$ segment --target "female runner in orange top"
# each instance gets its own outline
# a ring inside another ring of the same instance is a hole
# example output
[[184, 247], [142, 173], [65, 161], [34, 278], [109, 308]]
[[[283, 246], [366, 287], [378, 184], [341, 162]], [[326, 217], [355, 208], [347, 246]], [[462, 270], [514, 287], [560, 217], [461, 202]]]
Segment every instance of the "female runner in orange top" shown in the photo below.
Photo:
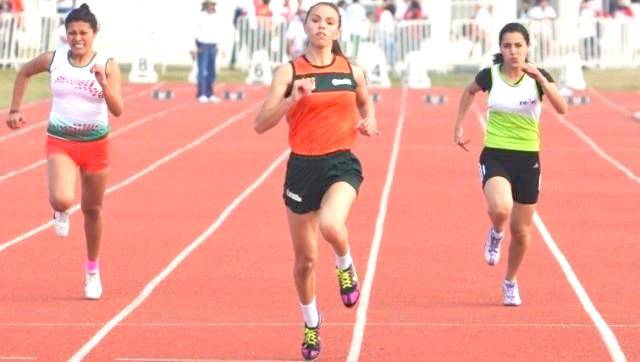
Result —
[[357, 276], [350, 253], [346, 219], [363, 179], [360, 162], [350, 150], [355, 140], [357, 131], [368, 136], [378, 134], [373, 105], [368, 95], [366, 75], [362, 69], [351, 64], [342, 53], [338, 43], [341, 21], [338, 9], [333, 3], [319, 2], [309, 9], [304, 24], [309, 41], [303, 55], [280, 67], [276, 70], [269, 94], [255, 122], [255, 131], [262, 133], [274, 127], [285, 115], [290, 126], [289, 141], [292, 152], [288, 162], [283, 195], [295, 254], [294, 279], [305, 323], [302, 351], [304, 359], [316, 359], [320, 352], [319, 327], [321, 318], [316, 306], [315, 291], [315, 269], [317, 261], [317, 246], [318, 230], [331, 245], [336, 255], [336, 266], [342, 302], [348, 307], [355, 305], [360, 295]]

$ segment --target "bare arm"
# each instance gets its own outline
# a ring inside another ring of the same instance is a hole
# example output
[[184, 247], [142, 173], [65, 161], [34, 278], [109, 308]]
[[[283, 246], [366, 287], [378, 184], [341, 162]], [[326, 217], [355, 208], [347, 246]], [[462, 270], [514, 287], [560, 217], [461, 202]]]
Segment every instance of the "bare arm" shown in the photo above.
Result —
[[377, 127], [377, 121], [375, 115], [375, 107], [367, 89], [368, 81], [365, 73], [362, 68], [352, 65], [353, 73], [356, 83], [356, 104], [360, 115], [362, 119], [357, 125], [358, 130], [363, 134], [368, 136], [375, 135], [379, 135], [380, 133]]
[[549, 99], [552, 105], [557, 112], [561, 114], [565, 114], [568, 108], [567, 104], [565, 100], [559, 92], [555, 83], [549, 82], [547, 79], [540, 71], [537, 67], [527, 64], [523, 67], [523, 71], [536, 80], [540, 85], [544, 93]]
[[295, 101], [293, 97], [295, 92], [288, 98], [285, 99], [285, 95], [288, 85], [292, 82], [293, 76], [293, 70], [291, 64], [287, 63], [278, 67], [274, 75], [270, 90], [264, 103], [255, 121], [254, 126], [255, 131], [259, 134], [263, 133], [277, 125]]
[[106, 71], [104, 67], [98, 65], [94, 65], [91, 70], [95, 76], [102, 89], [107, 106], [110, 112], [116, 117], [118, 117], [122, 114], [124, 105], [121, 93], [121, 75], [119, 67], [115, 60], [112, 59], [107, 62]]
[[15, 80], [9, 116], [7, 120], [7, 123], [10, 128], [15, 129], [22, 127], [25, 123], [25, 120], [20, 111], [23, 98], [31, 76], [40, 73], [48, 71], [49, 65], [51, 61], [53, 54], [52, 52], [47, 52], [38, 56], [27, 63], [21, 68], [17, 75]]
[[462, 95], [459, 106], [458, 111], [457, 117], [455, 125], [454, 142], [455, 144], [460, 146], [466, 150], [464, 146], [468, 141], [463, 141], [463, 133], [464, 133], [462, 125], [470, 107], [472, 104], [476, 93], [481, 90], [480, 86], [474, 80], [466, 86]]

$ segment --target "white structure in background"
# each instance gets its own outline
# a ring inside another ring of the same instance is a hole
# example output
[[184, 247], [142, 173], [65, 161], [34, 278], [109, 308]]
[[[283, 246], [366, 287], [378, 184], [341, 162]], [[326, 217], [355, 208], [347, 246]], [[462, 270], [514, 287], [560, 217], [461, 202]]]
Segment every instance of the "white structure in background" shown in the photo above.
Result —
[[142, 55], [133, 59], [131, 66], [131, 71], [128, 78], [129, 82], [134, 83], [156, 83], [158, 80], [158, 75], [154, 68], [154, 64], [152, 60]]
[[429, 70], [425, 61], [430, 56], [426, 51], [415, 51], [408, 54], [408, 59], [407, 61], [408, 65], [406, 81], [408, 88], [413, 89], [427, 89], [431, 88], [431, 80], [428, 73]]
[[[407, 70], [407, 54], [417, 50], [427, 51], [431, 67], [444, 64], [444, 71], [460, 67], [467, 69], [475, 68], [498, 51], [498, 32], [505, 23], [515, 20], [517, 4], [515, 0], [423, 0], [423, 10], [429, 19], [412, 22], [398, 22], [394, 25], [391, 40], [380, 38], [378, 25], [374, 24], [365, 34], [369, 41], [377, 43], [389, 52], [390, 66], [399, 72]], [[192, 65], [191, 52], [194, 48], [193, 16], [200, 10], [202, 0], [183, 0], [160, 7], [158, 0], [79, 0], [87, 3], [98, 17], [100, 28], [95, 44], [96, 50], [109, 52], [121, 64], [135, 63], [140, 56], [157, 65]], [[548, 44], [548, 51], [542, 52], [536, 26], [529, 22], [525, 22], [532, 36], [530, 59], [535, 64], [549, 68], [562, 68], [565, 64], [565, 55], [576, 52], [581, 54], [586, 65], [593, 68], [636, 67], [640, 65], [640, 36], [640, 16], [635, 19], [595, 18], [597, 31], [595, 38], [581, 36], [584, 30], [576, 26], [581, 0], [552, 0], [559, 16], [553, 23], [552, 40]], [[61, 18], [54, 11], [56, 0], [24, 0], [25, 11], [19, 23], [11, 14], [1, 14], [0, 37], [3, 43], [0, 49], [0, 66], [17, 67], [40, 53], [55, 48], [56, 38], [54, 34]], [[271, 64], [275, 65], [287, 61], [283, 23], [261, 28], [247, 26], [248, 19], [240, 19], [238, 29], [233, 29], [233, 13], [238, 5], [252, 6], [254, 0], [218, 0], [217, 8], [229, 29], [219, 49], [216, 65], [222, 67], [228, 66], [235, 46], [235, 67], [248, 70], [254, 50], [268, 49]], [[481, 1], [492, 4], [492, 24], [484, 37], [474, 37], [473, 6]], [[345, 49], [348, 53], [356, 48], [353, 43], [347, 42]], [[363, 4], [372, 4], [371, 0], [361, 0]], [[590, 39], [588, 48], [583, 45], [586, 39]], [[291, 4], [297, 4], [298, 0], [289, 0]], [[303, 0], [311, 4], [317, 0]], [[284, 0], [271, 0], [274, 4]], [[603, 0], [591, 0], [599, 4]], [[131, 32], [132, 25], [137, 31]]]
[[572, 96], [574, 91], [583, 91], [587, 89], [587, 85], [583, 74], [582, 65], [582, 61], [579, 54], [575, 53], [570, 53], [565, 56], [565, 66], [562, 68], [560, 76], [560, 94], [566, 97]]
[[361, 66], [367, 75], [370, 87], [389, 88], [391, 84], [389, 77], [389, 70], [385, 54], [384, 52], [377, 44], [369, 42], [364, 42], [360, 46], [356, 63]]
[[[144, 48], [144, 57], [159, 65], [173, 64], [192, 65], [192, 58], [190, 52], [195, 49], [195, 39], [194, 18], [201, 8], [202, 0], [159, 1], [155, 0], [88, 0], [90, 6], [97, 16], [101, 29], [96, 40], [98, 48], [103, 46], [121, 63], [132, 63], [140, 54], [140, 47]], [[229, 29], [223, 43], [218, 45], [218, 56], [216, 62], [217, 66], [225, 66], [230, 56], [233, 43], [233, 14], [237, 0], [218, 0], [216, 9], [227, 22], [223, 24]], [[132, 27], [136, 30], [131, 31]]]
[[255, 85], [270, 85], [272, 81], [272, 76], [271, 63], [269, 59], [268, 52], [265, 50], [260, 50], [255, 52], [254, 52], [251, 63], [249, 68], [248, 75], [246, 80], [246, 84]]

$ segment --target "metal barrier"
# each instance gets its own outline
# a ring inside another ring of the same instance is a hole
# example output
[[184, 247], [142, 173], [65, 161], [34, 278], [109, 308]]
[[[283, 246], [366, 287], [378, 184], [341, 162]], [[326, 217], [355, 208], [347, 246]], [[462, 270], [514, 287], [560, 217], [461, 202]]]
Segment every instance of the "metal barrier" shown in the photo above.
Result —
[[[583, 65], [594, 68], [607, 68], [636, 67], [640, 65], [640, 39], [631, 35], [640, 33], [640, 22], [629, 19], [598, 18], [594, 19], [578, 19], [560, 18], [550, 22], [544, 22], [532, 20], [522, 20], [521, 23], [528, 29], [530, 36], [529, 61], [538, 65], [551, 68], [564, 66], [567, 55], [573, 53], [579, 54]], [[499, 51], [498, 37], [502, 24], [493, 24], [481, 27], [472, 20], [454, 20], [452, 24], [448, 53], [452, 62], [458, 65], [475, 66], [485, 64], [490, 60], [491, 56]]]
[[240, 17], [236, 25], [236, 30], [234, 42], [234, 51], [236, 55], [236, 64], [241, 68], [245, 69], [249, 67], [250, 60], [255, 52], [261, 50], [267, 50], [270, 61], [274, 64], [282, 64], [288, 60], [286, 52], [286, 34], [287, 24], [283, 22], [275, 23], [271, 17]]
[[6, 68], [8, 67], [17, 68], [22, 64], [34, 57], [44, 52], [52, 49], [55, 44], [55, 33], [60, 23], [60, 17], [46, 17], [24, 14], [19, 15], [11, 14], [0, 14], [0, 67]]
[[[563, 67], [567, 54], [579, 53], [584, 65], [595, 68], [640, 67], [640, 21], [628, 19], [599, 18], [593, 19], [573, 19], [561, 18], [547, 24], [537, 21], [523, 21], [531, 36], [530, 61], [544, 67]], [[449, 41], [433, 42], [430, 20], [399, 21], [392, 28], [383, 29], [376, 24], [370, 25], [364, 36], [353, 36], [340, 42], [346, 55], [355, 59], [358, 53], [358, 44], [362, 42], [374, 42], [383, 50], [391, 69], [400, 72], [405, 70], [407, 56], [411, 51], [422, 50], [431, 57], [437, 58], [446, 63], [446, 69], [457, 67], [479, 67], [489, 63], [493, 54], [498, 52], [498, 32], [503, 24], [480, 24], [471, 19], [459, 19], [451, 21]], [[52, 50], [55, 45], [55, 34], [60, 22], [60, 17], [44, 17], [26, 14], [20, 16], [0, 13], [0, 67], [17, 67], [44, 51]], [[240, 17], [237, 23], [234, 38], [234, 50], [231, 62], [241, 69], [247, 69], [255, 51], [267, 50], [271, 64], [282, 64], [288, 60], [286, 52], [286, 36], [287, 23], [275, 22], [270, 18], [256, 18]], [[159, 54], [170, 53], [172, 49], [163, 49]], [[164, 59], [158, 59], [158, 63], [164, 63]]]

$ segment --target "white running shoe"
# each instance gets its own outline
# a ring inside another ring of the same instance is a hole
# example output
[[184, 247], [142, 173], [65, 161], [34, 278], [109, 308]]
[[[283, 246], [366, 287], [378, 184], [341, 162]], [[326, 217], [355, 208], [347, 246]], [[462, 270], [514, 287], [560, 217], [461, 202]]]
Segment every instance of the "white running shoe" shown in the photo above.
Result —
[[64, 237], [68, 236], [70, 227], [69, 220], [69, 215], [67, 212], [63, 212], [55, 211], [53, 217], [53, 226], [55, 233], [59, 237]]
[[208, 100], [209, 102], [214, 103], [220, 103], [221, 101], [221, 99], [220, 98], [215, 96], [216, 95], [213, 95], [208, 98]]
[[500, 258], [500, 254], [501, 244], [504, 238], [504, 233], [500, 234], [496, 233], [493, 228], [490, 228], [489, 232], [485, 241], [484, 250], [484, 254], [485, 260], [487, 264], [492, 266], [497, 264]]
[[206, 96], [202, 95], [204, 96], [199, 96], [197, 99], [199, 103], [205, 103], [209, 101], [209, 100]]
[[100, 299], [102, 292], [102, 287], [100, 278], [99, 271], [95, 273], [91, 273], [85, 272], [85, 286], [84, 291], [86, 299], [95, 300]]
[[510, 282], [505, 280], [502, 287], [503, 291], [504, 299], [504, 306], [518, 306], [522, 304], [522, 302], [519, 293], [518, 285], [516, 281]]

